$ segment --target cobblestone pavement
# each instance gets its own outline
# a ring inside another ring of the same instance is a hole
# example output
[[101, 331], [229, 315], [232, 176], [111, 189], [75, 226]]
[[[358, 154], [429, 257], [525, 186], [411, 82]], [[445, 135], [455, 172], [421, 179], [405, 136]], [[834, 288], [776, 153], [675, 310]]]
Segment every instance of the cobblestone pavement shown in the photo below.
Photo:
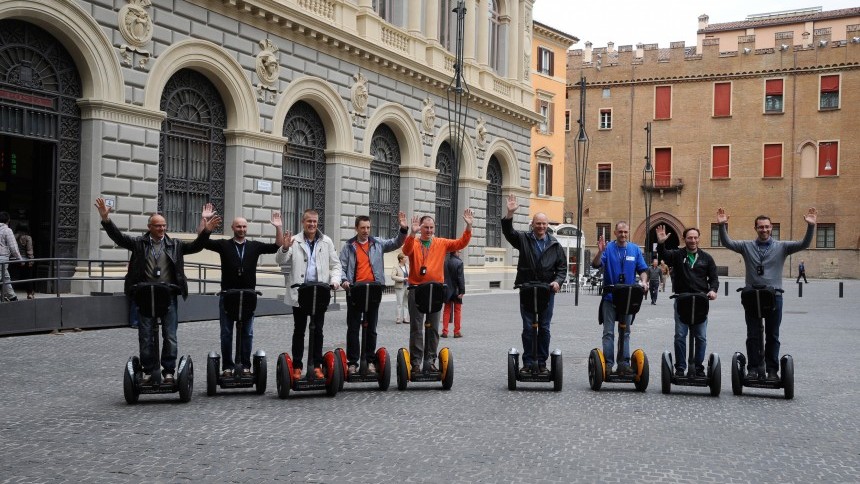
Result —
[[[632, 347], [644, 347], [651, 362], [651, 384], [645, 394], [634, 391], [632, 385], [605, 384], [599, 393], [588, 389], [587, 352], [600, 344], [600, 329], [596, 323], [598, 296], [583, 294], [576, 308], [573, 294], [557, 295], [552, 345], [564, 351], [565, 389], [558, 394], [537, 383], [511, 393], [506, 386], [506, 349], [520, 346], [520, 325], [514, 292], [498, 292], [465, 297], [462, 339], [440, 340], [452, 350], [456, 367], [453, 390], [442, 392], [440, 384], [412, 384], [402, 393], [393, 387], [383, 394], [372, 384], [348, 385], [334, 398], [304, 392], [283, 401], [275, 396], [274, 358], [288, 347], [293, 323], [283, 316], [257, 319], [255, 346], [269, 353], [269, 390], [263, 395], [238, 391], [221, 391], [214, 397], [205, 396], [205, 354], [218, 348], [217, 321], [180, 324], [180, 354], [192, 354], [197, 369], [193, 401], [181, 405], [175, 395], [143, 395], [137, 406], [124, 403], [121, 374], [126, 359], [137, 351], [136, 331], [124, 329], [0, 338], [0, 482], [260, 482], [598, 482], [858, 482], [860, 469], [856, 412], [860, 396], [855, 356], [860, 336], [860, 281], [846, 281], [845, 298], [839, 300], [835, 281], [811, 281], [800, 300], [792, 280], [787, 282], [781, 349], [795, 357], [796, 397], [787, 402], [778, 391], [746, 389], [743, 397], [732, 396], [729, 365], [733, 352], [744, 350], [745, 327], [736, 288], [741, 281], [730, 279], [730, 296], [722, 293], [711, 309], [708, 349], [722, 356], [722, 395], [713, 399], [704, 388], [674, 387], [671, 395], [660, 394], [660, 353], [672, 345], [673, 323], [669, 293], [661, 293], [657, 306], [645, 305], [633, 326]], [[378, 341], [392, 352], [408, 343], [408, 326], [393, 324], [393, 301], [384, 300]], [[345, 311], [329, 313], [326, 325], [326, 346], [345, 346]]]

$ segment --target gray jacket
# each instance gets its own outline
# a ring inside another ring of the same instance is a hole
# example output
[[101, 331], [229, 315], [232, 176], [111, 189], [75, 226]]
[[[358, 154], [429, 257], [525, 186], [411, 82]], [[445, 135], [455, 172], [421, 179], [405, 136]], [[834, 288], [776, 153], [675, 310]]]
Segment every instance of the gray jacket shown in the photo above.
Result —
[[0, 257], [4, 257], [12, 259], [21, 259], [17, 243], [13, 232], [9, 226], [4, 223], [0, 223]]
[[[727, 248], [742, 255], [744, 260], [746, 273], [745, 282], [746, 286], [763, 285], [781, 289], [784, 263], [787, 256], [808, 248], [811, 243], [815, 226], [814, 224], [808, 224], [806, 233], [802, 241], [781, 241], [771, 238], [768, 246], [758, 244], [756, 240], [747, 240], [735, 241], [729, 238], [726, 224], [719, 224], [719, 236], [722, 245]], [[758, 267], [762, 267], [762, 275], [758, 274]]]
[[[369, 237], [370, 247], [368, 253], [375, 281], [382, 284], [386, 283], [383, 254], [389, 252], [396, 250], [402, 246], [407, 234], [401, 231], [396, 238], [386, 239]], [[356, 261], [356, 248], [354, 244], [356, 236], [347, 241], [340, 251], [340, 262], [342, 269], [342, 282], [347, 281], [351, 283], [355, 283]]]

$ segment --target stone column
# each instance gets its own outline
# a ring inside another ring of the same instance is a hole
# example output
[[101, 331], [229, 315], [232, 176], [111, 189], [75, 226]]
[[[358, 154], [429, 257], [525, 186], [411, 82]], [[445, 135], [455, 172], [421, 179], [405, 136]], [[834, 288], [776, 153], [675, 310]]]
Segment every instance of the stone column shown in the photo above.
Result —
[[420, 0], [408, 0], [408, 9], [407, 28], [410, 34], [417, 36], [423, 36], [423, 31], [420, 25], [422, 1]]
[[522, 57], [520, 53], [520, 39], [523, 34], [520, 22], [520, 0], [515, 0], [510, 2], [511, 8], [507, 13], [510, 19], [507, 32], [508, 48], [507, 56], [508, 60], [507, 73], [508, 78], [515, 81], [521, 78], [522, 70], [520, 65], [520, 61]]
[[488, 65], [489, 37], [489, 22], [488, 13], [489, 11], [488, 0], [478, 0], [475, 5], [476, 9], [477, 23], [477, 39], [476, 56], [478, 64], [484, 66]]
[[474, 62], [476, 58], [476, 0], [465, 0], [466, 15], [464, 20], [465, 24], [464, 33], [464, 61], [467, 62], [471, 61]]
[[438, 39], [439, 35], [438, 28], [440, 11], [439, 13], [439, 3], [435, 0], [425, 0], [425, 5], [426, 9], [425, 16], [425, 34], [429, 44], [438, 44]]

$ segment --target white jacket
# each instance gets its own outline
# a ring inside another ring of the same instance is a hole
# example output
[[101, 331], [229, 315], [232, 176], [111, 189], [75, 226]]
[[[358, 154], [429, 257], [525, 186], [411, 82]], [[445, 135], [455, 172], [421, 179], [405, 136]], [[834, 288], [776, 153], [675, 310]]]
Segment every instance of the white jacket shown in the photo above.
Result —
[[[297, 288], [291, 288], [295, 284], [301, 284], [305, 282], [309, 254], [303, 231], [293, 237], [292, 245], [286, 252], [282, 246], [277, 252], [276, 261], [286, 275], [287, 283], [287, 289], [284, 302], [291, 306], [298, 306]], [[328, 281], [331, 285], [338, 287], [341, 281], [342, 270], [338, 254], [331, 239], [320, 232], [320, 240], [315, 252], [318, 281], [323, 282]]]

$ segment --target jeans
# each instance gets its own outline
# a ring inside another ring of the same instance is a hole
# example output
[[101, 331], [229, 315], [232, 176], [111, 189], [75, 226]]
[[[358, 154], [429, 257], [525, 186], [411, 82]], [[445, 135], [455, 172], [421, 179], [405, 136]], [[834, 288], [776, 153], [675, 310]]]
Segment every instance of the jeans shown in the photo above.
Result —
[[[607, 371], [612, 368], [615, 362], [615, 333], [616, 311], [613, 303], [609, 301], [603, 301], [602, 305], [603, 321], [603, 336], [602, 340], [603, 350]], [[619, 351], [619, 366], [630, 366], [630, 346], [629, 342], [630, 330], [632, 323], [633, 315], [628, 315], [623, 318], [624, 321], [619, 321], [619, 337], [618, 341]]]
[[[293, 306], [294, 328], [294, 333], [292, 339], [292, 348], [293, 368], [298, 369], [303, 369], [304, 344], [305, 333], [310, 315], [297, 306]], [[323, 343], [323, 329], [325, 312], [315, 315], [313, 322], [314, 326], [313, 341], [313, 347], [309, 349], [309, 359], [312, 367], [321, 367], [323, 363], [322, 349]]]
[[[219, 297], [220, 326], [221, 330], [220, 335], [222, 358], [222, 370], [234, 369], [235, 363], [233, 357], [232, 347], [234, 328], [234, 321], [231, 321], [224, 308], [224, 296]], [[238, 336], [236, 342], [236, 355], [243, 368], [252, 368], [251, 363], [251, 356], [253, 341], [253, 327], [254, 317], [252, 316], [249, 321], [242, 324], [241, 345]], [[239, 323], [235, 322], [236, 327], [239, 328]]]
[[549, 355], [549, 349], [551, 334], [550, 328], [554, 307], [554, 299], [555, 293], [551, 292], [549, 296], [549, 301], [546, 309], [539, 316], [539, 326], [536, 361], [533, 352], [533, 340], [534, 330], [532, 326], [536, 315], [530, 311], [527, 311], [520, 305], [520, 311], [523, 324], [522, 339], [523, 347], [523, 367], [528, 367], [536, 363], [540, 366], [545, 366]]
[[9, 273], [9, 263], [8, 265], [9, 257], [7, 256], [0, 256], [0, 289], [2, 289], [2, 293], [0, 297], [10, 298], [16, 297], [16, 294], [11, 284], [11, 277]]
[[396, 304], [396, 311], [395, 320], [398, 322], [409, 322], [409, 314], [408, 303], [405, 298], [407, 290], [405, 284], [399, 288], [395, 288]]
[[360, 342], [360, 329], [362, 322], [362, 313], [367, 321], [367, 326], [365, 330], [365, 345], [364, 349], [367, 360], [370, 363], [375, 362], [375, 357], [377, 338], [377, 329], [379, 304], [374, 305], [365, 313], [362, 312], [363, 307], [354, 307], [352, 304], [352, 299], [348, 293], [346, 297], [347, 311], [347, 360], [349, 364], [356, 364], [359, 362], [361, 353]]
[[658, 295], [658, 291], [660, 286], [660, 282], [658, 281], [649, 281], [649, 287], [651, 299], [652, 304], [656, 304], [656, 302]]
[[[430, 364], [435, 364], [437, 355], [436, 355], [439, 339], [439, 325], [442, 315], [442, 309], [434, 313], [426, 314], [419, 312], [415, 300], [415, 291], [408, 291], [408, 302], [410, 317], [410, 355], [412, 367], [416, 369], [421, 367], [422, 361], [428, 369]], [[425, 319], [430, 327], [425, 329]], [[425, 348], [425, 330], [426, 332], [427, 345]]]
[[[775, 308], [764, 316], [764, 328], [755, 313], [745, 312], [745, 318], [747, 326], [747, 334], [746, 345], [748, 357], [748, 369], [760, 370], [764, 363], [768, 372], [776, 372], [779, 368], [779, 353], [780, 349], [779, 330], [781, 324], [783, 304], [783, 297], [779, 293], [775, 297]], [[763, 339], [762, 328], [765, 336], [763, 345]], [[764, 355], [762, 355], [762, 347], [764, 347]]]
[[[160, 358], [161, 367], [165, 373], [175, 373], [178, 349], [177, 338], [178, 319], [177, 314], [177, 298], [173, 296], [167, 312], [161, 319], [163, 342]], [[144, 373], [151, 374], [157, 370], [155, 350], [157, 334], [156, 318], [145, 317], [141, 313], [138, 329], [141, 365]]]
[[443, 306], [443, 315], [442, 319], [443, 327], [443, 334], [447, 335], [452, 313], [453, 311], [454, 321], [453, 325], [455, 334], [460, 333], [461, 329], [461, 317], [462, 303], [453, 301], [446, 301]]
[[675, 337], [674, 341], [675, 357], [675, 368], [681, 370], [686, 370], [688, 357], [686, 345], [688, 333], [695, 339], [695, 352], [692, 356], [692, 360], [695, 365], [695, 370], [704, 370], [704, 362], [707, 340], [706, 336], [707, 326], [707, 319], [702, 323], [695, 325], [687, 325], [681, 322], [677, 307], [678, 302], [675, 300], [674, 318], [675, 322]]

